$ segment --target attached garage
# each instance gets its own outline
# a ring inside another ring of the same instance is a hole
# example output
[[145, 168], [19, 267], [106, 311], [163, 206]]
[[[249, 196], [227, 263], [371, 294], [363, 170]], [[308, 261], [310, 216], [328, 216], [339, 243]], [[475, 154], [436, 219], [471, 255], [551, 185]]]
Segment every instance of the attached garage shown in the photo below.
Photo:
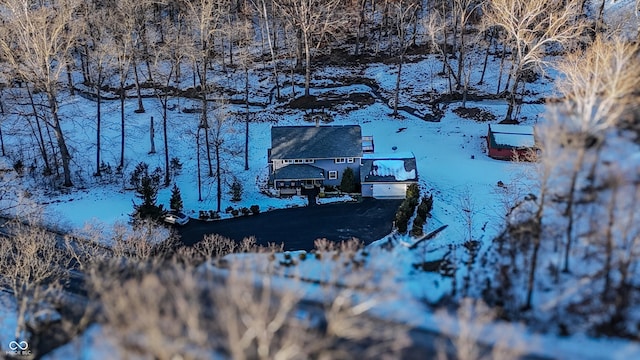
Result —
[[381, 199], [404, 199], [406, 195], [406, 191], [409, 184], [417, 182], [417, 174], [416, 161], [413, 153], [399, 153], [386, 155], [374, 154], [365, 154], [362, 163], [362, 167], [360, 172], [363, 197], [371, 197]]
[[377, 183], [372, 185], [372, 197], [377, 198], [400, 199], [404, 199], [406, 195], [407, 183]]

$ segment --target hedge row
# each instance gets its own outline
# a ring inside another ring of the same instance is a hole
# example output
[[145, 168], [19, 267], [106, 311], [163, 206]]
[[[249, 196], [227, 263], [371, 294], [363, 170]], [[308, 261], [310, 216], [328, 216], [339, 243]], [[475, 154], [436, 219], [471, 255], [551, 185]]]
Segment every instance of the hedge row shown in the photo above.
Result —
[[425, 224], [428, 217], [433, 207], [433, 197], [431, 194], [429, 197], [423, 196], [417, 210], [416, 219], [415, 217], [411, 233], [415, 236], [423, 236], [423, 225]]
[[412, 184], [407, 188], [406, 197], [399, 207], [395, 217], [395, 221], [396, 227], [400, 233], [407, 233], [408, 223], [419, 201], [419, 189], [417, 184]]

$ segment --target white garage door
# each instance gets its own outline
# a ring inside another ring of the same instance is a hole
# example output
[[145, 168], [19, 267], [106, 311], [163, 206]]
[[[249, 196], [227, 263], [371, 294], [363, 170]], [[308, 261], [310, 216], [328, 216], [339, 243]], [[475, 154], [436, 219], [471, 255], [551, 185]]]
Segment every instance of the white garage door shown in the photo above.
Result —
[[373, 198], [387, 198], [400, 199], [404, 199], [406, 195], [406, 184], [373, 184]]

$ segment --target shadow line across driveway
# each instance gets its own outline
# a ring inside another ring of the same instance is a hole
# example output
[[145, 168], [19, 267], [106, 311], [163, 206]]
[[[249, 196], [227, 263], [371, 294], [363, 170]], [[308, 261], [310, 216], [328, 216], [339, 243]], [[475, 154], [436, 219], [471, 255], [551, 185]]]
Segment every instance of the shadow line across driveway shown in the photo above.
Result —
[[368, 244], [383, 237], [391, 232], [393, 217], [402, 200], [379, 200], [366, 198], [357, 203], [338, 203], [316, 206], [274, 210], [257, 215], [210, 222], [193, 220], [185, 226], [176, 230], [185, 245], [192, 245], [200, 241], [207, 234], [218, 234], [239, 241], [246, 237], [255, 236], [258, 244], [265, 245], [269, 243], [284, 243], [285, 250], [313, 250], [315, 239], [324, 238], [334, 241], [346, 240], [355, 237]]

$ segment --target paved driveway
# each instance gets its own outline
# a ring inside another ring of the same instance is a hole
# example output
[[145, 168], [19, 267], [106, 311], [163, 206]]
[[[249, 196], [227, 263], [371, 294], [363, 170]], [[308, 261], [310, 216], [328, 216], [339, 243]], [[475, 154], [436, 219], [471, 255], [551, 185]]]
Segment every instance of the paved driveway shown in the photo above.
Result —
[[298, 208], [276, 210], [259, 214], [255, 216], [242, 217], [212, 222], [205, 222], [193, 220], [183, 228], [177, 228], [184, 244], [191, 245], [201, 240], [205, 234], [216, 233], [237, 240], [250, 236], [255, 236], [259, 244], [265, 245], [269, 243], [284, 243], [285, 250], [312, 250], [314, 239], [323, 238], [335, 241], [345, 240], [355, 236], [367, 244], [379, 239], [388, 234], [391, 230], [393, 217], [402, 200], [385, 200], [365, 199], [358, 203], [340, 203]]

